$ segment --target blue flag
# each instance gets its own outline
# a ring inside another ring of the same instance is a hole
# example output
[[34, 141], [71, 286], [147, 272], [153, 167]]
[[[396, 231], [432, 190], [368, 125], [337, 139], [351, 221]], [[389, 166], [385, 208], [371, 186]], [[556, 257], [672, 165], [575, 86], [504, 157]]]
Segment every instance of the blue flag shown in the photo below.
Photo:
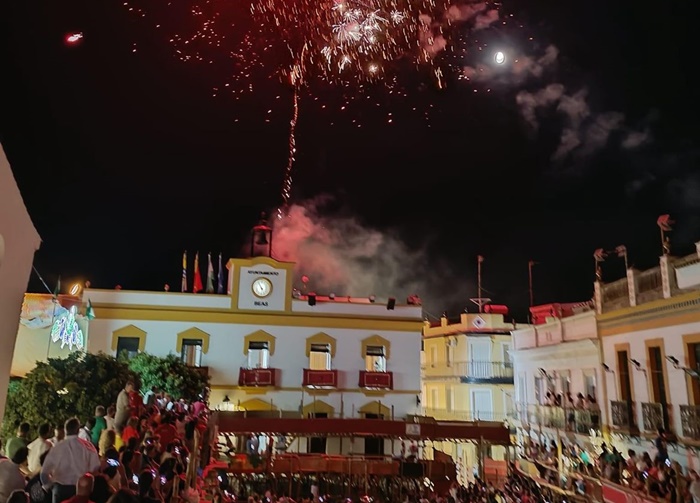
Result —
[[224, 282], [222, 262], [222, 255], [220, 252], [218, 260], [218, 270], [217, 293], [219, 294], [223, 294], [224, 292]]

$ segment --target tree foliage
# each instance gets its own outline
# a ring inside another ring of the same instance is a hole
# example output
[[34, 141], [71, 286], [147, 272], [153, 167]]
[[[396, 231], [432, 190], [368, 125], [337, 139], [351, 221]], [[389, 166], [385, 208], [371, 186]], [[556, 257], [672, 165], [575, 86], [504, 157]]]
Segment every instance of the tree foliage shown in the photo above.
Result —
[[176, 399], [183, 398], [193, 400], [207, 387], [209, 379], [195, 368], [188, 367], [173, 355], [162, 358], [142, 353], [131, 359], [117, 358], [101, 353], [97, 354], [75, 352], [64, 359], [50, 359], [46, 362], [38, 362], [36, 367], [23, 379], [12, 382], [9, 388], [5, 414], [0, 431], [2, 439], [14, 435], [18, 424], [26, 421], [36, 430], [41, 423], [48, 422], [54, 425], [62, 424], [69, 418], [75, 416], [83, 422], [93, 416], [96, 405], [108, 406], [116, 403], [117, 396], [129, 379], [141, 386], [143, 392], [155, 385]]
[[146, 353], [140, 353], [128, 361], [128, 366], [130, 370], [139, 376], [143, 392], [156, 385], [160, 390], [171, 395], [175, 399], [183, 398], [194, 401], [209, 385], [208, 375], [204, 374], [194, 367], [186, 366], [179, 357], [171, 354], [164, 358], [157, 357]]
[[83, 422], [94, 415], [96, 405], [108, 406], [114, 403], [119, 392], [123, 388], [126, 381], [136, 377], [126, 364], [108, 355], [74, 352], [65, 359], [50, 359], [46, 362], [38, 362], [36, 367], [18, 383], [10, 387], [2, 429], [2, 436], [6, 438], [14, 434], [17, 424], [27, 421], [36, 429], [41, 423], [48, 422], [54, 425], [63, 424], [68, 418], [76, 416]]

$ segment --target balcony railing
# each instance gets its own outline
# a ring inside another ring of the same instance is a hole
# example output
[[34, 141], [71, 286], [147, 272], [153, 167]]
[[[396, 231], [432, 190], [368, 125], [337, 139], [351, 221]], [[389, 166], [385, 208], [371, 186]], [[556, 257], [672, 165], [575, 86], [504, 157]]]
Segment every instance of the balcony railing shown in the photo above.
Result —
[[682, 430], [682, 436], [688, 439], [695, 440], [700, 440], [700, 406], [696, 405], [680, 405], [680, 414]]
[[393, 389], [393, 372], [388, 372], [359, 371], [359, 388], [378, 389]]
[[307, 387], [330, 388], [335, 388], [338, 384], [338, 370], [323, 370], [303, 369], [303, 386]]
[[596, 408], [586, 409], [540, 405], [536, 404], [518, 404], [517, 412], [515, 414], [516, 418], [526, 425], [547, 427], [585, 434], [589, 434], [590, 430], [600, 430], [600, 410]]
[[642, 409], [643, 427], [645, 432], [653, 433], [657, 432], [658, 428], [664, 428], [665, 430], [669, 430], [671, 425], [670, 416], [670, 406], [666, 404], [656, 403], [642, 403]]
[[239, 386], [254, 387], [275, 386], [276, 382], [276, 374], [277, 370], [272, 368], [259, 368], [251, 369], [241, 367], [239, 373]]
[[422, 409], [422, 414], [427, 417], [431, 417], [437, 420], [481, 421], [502, 422], [515, 418], [515, 411], [508, 412], [507, 414], [500, 413], [496, 413], [492, 411], [479, 411], [457, 410], [452, 410], [446, 409], [426, 407]]
[[636, 431], [635, 412], [635, 406], [634, 402], [626, 401], [611, 401], [611, 420], [613, 427], [619, 430], [630, 432]]
[[493, 362], [470, 361], [466, 362], [461, 362], [443, 363], [438, 368], [435, 364], [431, 364], [426, 370], [425, 375], [429, 377], [459, 377], [463, 383], [472, 384], [513, 384], [513, 364], [509, 362]]

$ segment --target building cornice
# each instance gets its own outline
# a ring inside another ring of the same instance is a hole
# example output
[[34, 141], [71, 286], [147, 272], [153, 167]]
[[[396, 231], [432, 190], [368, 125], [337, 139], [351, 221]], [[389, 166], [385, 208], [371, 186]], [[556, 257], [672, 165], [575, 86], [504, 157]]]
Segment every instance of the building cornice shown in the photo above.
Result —
[[700, 321], [700, 290], [665, 299], [661, 299], [637, 306], [622, 309], [598, 315], [599, 334], [606, 336], [635, 331], [657, 328], [664, 326], [676, 325]]
[[583, 350], [593, 350], [598, 351], [598, 343], [597, 339], [584, 339], [582, 340], [565, 342], [532, 348], [516, 350], [511, 353], [515, 363], [527, 361], [532, 361], [551, 360], [557, 358], [574, 357], [580, 357]]

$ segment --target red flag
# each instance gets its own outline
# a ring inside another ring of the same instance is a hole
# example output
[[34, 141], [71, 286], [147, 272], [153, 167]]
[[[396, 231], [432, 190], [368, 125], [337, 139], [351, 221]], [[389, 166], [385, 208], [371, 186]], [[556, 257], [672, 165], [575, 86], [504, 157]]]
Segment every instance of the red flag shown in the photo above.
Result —
[[674, 222], [670, 219], [670, 215], [666, 214], [667, 215], [661, 215], [657, 220], [657, 224], [661, 229], [663, 231], [668, 232], [672, 230], [671, 226]]
[[593, 255], [596, 262], [602, 262], [604, 261], [607, 254], [604, 249], [601, 248], [596, 250], [595, 251]]
[[197, 293], [203, 290], [203, 286], [199, 268], [199, 256], [198, 251], [195, 256], [194, 269], [193, 289], [193, 293]]

